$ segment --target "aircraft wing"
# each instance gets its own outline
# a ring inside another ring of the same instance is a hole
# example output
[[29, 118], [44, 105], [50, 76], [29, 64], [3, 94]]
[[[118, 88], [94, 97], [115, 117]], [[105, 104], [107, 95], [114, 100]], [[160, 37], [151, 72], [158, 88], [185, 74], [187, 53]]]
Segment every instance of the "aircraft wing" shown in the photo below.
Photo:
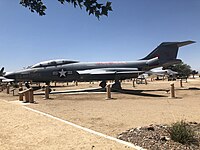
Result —
[[11, 79], [8, 79], [4, 77], [0, 76], [0, 81], [5, 83], [9, 82], [13, 82], [15, 80]]
[[14, 82], [14, 79], [5, 79], [1, 81], [4, 83], [13, 82]]
[[93, 69], [83, 70], [77, 71], [80, 75], [93, 74], [93, 75], [108, 74], [129, 74], [138, 73], [136, 74], [141, 73], [145, 72], [143, 71], [139, 71], [138, 68], [102, 68], [98, 69]]

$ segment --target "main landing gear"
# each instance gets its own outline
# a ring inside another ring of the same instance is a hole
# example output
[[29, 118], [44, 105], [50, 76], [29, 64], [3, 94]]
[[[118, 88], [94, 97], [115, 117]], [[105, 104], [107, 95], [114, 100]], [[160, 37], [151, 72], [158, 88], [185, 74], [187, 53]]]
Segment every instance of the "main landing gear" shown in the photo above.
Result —
[[121, 83], [119, 80], [115, 80], [115, 81], [111, 88], [114, 90], [116, 89], [120, 90], [121, 88], [122, 90]]
[[[114, 80], [116, 81], [113, 83], [111, 88], [114, 89], [122, 89], [121, 84], [122, 83], [118, 80]], [[103, 88], [107, 87], [106, 86], [106, 81], [102, 81], [99, 85], [100, 86]]]
[[52, 90], [50, 86], [50, 82], [45, 82], [46, 86], [44, 87], [48, 88], [48, 92], [51, 93]]
[[107, 87], [106, 86], [106, 81], [102, 81], [99, 85], [100, 86], [103, 88]]
[[29, 82], [26, 82], [25, 84], [26, 88], [28, 88], [29, 90], [30, 86]]

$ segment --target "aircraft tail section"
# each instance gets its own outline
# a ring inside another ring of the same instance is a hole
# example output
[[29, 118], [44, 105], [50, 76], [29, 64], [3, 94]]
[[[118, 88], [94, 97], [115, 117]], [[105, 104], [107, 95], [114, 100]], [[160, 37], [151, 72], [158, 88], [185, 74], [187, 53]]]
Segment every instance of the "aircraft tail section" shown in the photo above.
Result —
[[148, 55], [142, 59], [140, 60], [147, 60], [157, 57], [159, 58], [160, 64], [164, 64], [170, 62], [172, 62], [178, 60], [177, 58], [176, 60], [177, 56], [179, 47], [180, 47], [194, 43], [196, 42], [193, 41], [186, 41], [182, 42], [164, 42], [162, 43]]
[[2, 69], [0, 71], [0, 76], [3, 76], [4, 74], [4, 67], [2, 67]]

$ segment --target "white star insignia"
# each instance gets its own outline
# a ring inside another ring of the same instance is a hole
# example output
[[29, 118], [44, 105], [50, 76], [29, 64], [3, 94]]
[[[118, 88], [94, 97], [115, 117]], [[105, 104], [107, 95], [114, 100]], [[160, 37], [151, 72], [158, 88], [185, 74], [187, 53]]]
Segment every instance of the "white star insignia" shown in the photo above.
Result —
[[61, 77], [63, 76], [66, 77], [66, 72], [68, 71], [64, 71], [63, 68], [60, 72], [59, 70], [60, 76]]

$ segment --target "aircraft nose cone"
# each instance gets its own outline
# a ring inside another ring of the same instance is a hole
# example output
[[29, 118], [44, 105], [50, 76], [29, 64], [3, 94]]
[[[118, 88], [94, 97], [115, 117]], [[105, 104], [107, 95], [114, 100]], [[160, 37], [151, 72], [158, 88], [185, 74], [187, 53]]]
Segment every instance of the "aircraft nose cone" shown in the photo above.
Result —
[[16, 75], [15, 77], [15, 73], [7, 73], [9, 74], [5, 74], [4, 77], [8, 79], [15, 79]]

